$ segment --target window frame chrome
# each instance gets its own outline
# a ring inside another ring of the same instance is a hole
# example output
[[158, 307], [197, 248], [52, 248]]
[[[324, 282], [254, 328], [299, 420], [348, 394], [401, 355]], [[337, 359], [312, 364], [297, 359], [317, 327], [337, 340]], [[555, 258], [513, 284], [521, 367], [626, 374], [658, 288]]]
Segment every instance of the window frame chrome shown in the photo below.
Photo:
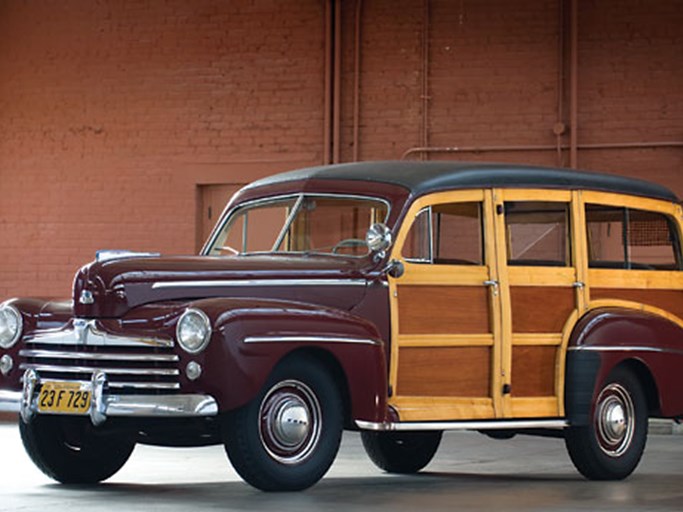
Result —
[[[283, 241], [289, 228], [300, 208], [304, 198], [322, 198], [345, 199], [379, 202], [384, 204], [388, 210], [382, 222], [386, 222], [390, 218], [392, 205], [390, 201], [383, 197], [355, 194], [316, 193], [300, 192], [260, 198], [236, 204], [228, 210], [216, 226], [199, 254], [205, 256], [218, 256], [211, 254], [211, 250], [220, 234], [237, 211], [242, 209], [296, 198], [295, 203], [280, 232], [275, 243], [270, 251], [256, 251], [251, 253], [239, 252], [238, 256], [249, 254], [271, 254], [276, 253], [303, 254], [299, 251], [275, 251]], [[360, 258], [368, 256], [339, 255], [332, 253], [324, 253], [327, 255]]]
[[418, 264], [434, 264], [434, 250], [433, 217], [432, 204], [419, 210], [413, 219], [411, 224], [408, 228], [408, 233], [412, 229], [416, 221], [423, 213], [427, 213], [428, 248], [427, 246], [428, 253], [427, 258], [415, 258], [403, 257], [406, 262]]

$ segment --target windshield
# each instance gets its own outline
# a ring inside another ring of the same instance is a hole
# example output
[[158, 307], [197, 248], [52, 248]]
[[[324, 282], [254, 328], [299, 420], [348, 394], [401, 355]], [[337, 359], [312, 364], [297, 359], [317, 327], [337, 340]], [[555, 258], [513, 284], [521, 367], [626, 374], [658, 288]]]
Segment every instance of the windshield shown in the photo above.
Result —
[[388, 214], [388, 204], [380, 199], [346, 196], [298, 195], [253, 202], [234, 210], [213, 240], [208, 251], [208, 255], [230, 255], [269, 252], [289, 252], [324, 253], [357, 256], [362, 256], [369, 253], [364, 236], [372, 223], [385, 222]]

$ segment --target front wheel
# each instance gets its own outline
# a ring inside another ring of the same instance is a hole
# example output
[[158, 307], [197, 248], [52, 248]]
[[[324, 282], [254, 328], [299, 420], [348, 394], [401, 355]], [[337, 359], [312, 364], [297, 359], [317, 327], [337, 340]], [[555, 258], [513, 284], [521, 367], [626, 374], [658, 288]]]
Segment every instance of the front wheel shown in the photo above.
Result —
[[20, 419], [20, 434], [26, 451], [36, 466], [50, 478], [66, 484], [93, 484], [107, 479], [115, 474], [128, 460], [135, 446], [134, 439], [128, 434], [108, 432], [104, 429], [93, 427], [87, 417], [36, 416], [28, 424]]
[[291, 491], [304, 489], [313, 485], [326, 473], [336, 456], [341, 439], [343, 420], [342, 402], [334, 380], [320, 363], [310, 357], [300, 357], [285, 361], [277, 367], [259, 395], [247, 405], [229, 414], [224, 425], [224, 438], [226, 452], [235, 469], [246, 482], [259, 489], [266, 491]]
[[387, 472], [408, 474], [418, 472], [430, 462], [438, 449], [442, 436], [442, 431], [408, 432], [371, 432], [365, 431], [360, 434], [366, 452], [375, 465]]
[[595, 401], [590, 424], [586, 426], [569, 427], [565, 434], [565, 442], [571, 459], [578, 471], [587, 478], [595, 480], [620, 480], [630, 475], [639, 463], [645, 447], [648, 428], [648, 410], [644, 393], [638, 380], [633, 373], [624, 368], [616, 368], [604, 382]]

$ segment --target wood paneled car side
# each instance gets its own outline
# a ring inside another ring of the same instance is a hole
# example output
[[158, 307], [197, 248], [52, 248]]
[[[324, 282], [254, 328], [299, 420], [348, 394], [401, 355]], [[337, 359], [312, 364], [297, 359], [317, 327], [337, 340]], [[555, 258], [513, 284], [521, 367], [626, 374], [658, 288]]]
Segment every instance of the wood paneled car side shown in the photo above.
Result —
[[0, 410], [20, 412], [19, 426], [26, 451], [44, 473], [62, 483], [96, 483], [113, 475], [125, 464], [136, 443], [184, 446], [222, 443], [235, 469], [248, 483], [263, 490], [300, 490], [315, 484], [334, 462], [343, 428], [359, 430], [369, 457], [386, 472], [414, 473], [431, 462], [445, 429], [473, 429], [501, 439], [519, 432], [562, 437], [579, 472], [592, 479], [621, 479], [636, 469], [647, 439], [648, 417], [683, 417], [679, 378], [683, 363], [683, 211], [674, 193], [659, 185], [612, 175], [517, 165], [451, 162], [364, 162], [304, 169], [265, 178], [243, 188], [230, 201], [199, 256], [168, 257], [150, 253], [103, 252], [77, 272], [70, 300], [11, 299], [0, 304]]

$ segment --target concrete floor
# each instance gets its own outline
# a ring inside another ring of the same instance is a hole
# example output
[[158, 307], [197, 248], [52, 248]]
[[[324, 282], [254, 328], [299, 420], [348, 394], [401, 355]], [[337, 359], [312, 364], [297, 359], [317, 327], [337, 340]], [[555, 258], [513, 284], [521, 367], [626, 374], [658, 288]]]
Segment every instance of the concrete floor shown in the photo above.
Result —
[[447, 433], [434, 461], [420, 474], [413, 476], [386, 475], [376, 469], [364, 454], [358, 434], [346, 433], [337, 461], [328, 474], [318, 485], [305, 492], [284, 494], [268, 494], [253, 489], [242, 482], [230, 466], [221, 447], [190, 449], [169, 449], [139, 446], [126, 466], [105, 484], [92, 487], [65, 486], [54, 483], [34, 467], [24, 452], [15, 425], [0, 425], [0, 511], [47, 512], [151, 511], [238, 510], [317, 512], [360, 510], [380, 511], [501, 510], [537, 511], [558, 510], [681, 510], [683, 506], [683, 437], [651, 434], [644, 458], [635, 474], [624, 482], [589, 482], [580, 477], [569, 460], [561, 440], [517, 436], [509, 441], [495, 441], [473, 432]]

